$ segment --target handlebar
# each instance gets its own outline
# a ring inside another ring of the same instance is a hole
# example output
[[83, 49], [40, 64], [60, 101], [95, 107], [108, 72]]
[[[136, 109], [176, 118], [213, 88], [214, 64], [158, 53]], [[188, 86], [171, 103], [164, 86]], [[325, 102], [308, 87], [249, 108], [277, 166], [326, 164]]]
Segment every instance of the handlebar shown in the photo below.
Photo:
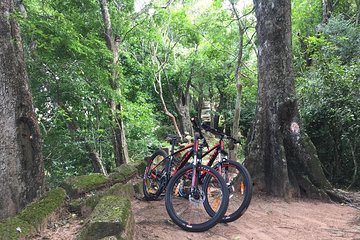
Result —
[[222, 138], [228, 139], [232, 140], [235, 144], [238, 143], [240, 143], [240, 141], [236, 139], [231, 136], [225, 134], [221, 132], [217, 129], [213, 128], [210, 126], [203, 123], [201, 126], [204, 130], [214, 134], [214, 135], [218, 135]]
[[240, 141], [236, 139], [231, 136], [227, 135], [212, 127], [203, 123], [204, 124], [199, 125], [196, 119], [195, 118], [191, 118], [191, 120], [193, 127], [195, 131], [195, 132], [199, 132], [201, 138], [204, 138], [201, 132], [201, 129], [205, 129], [204, 130], [212, 133], [221, 137], [222, 138], [228, 139], [232, 140], [235, 144], [238, 143], [240, 143]]

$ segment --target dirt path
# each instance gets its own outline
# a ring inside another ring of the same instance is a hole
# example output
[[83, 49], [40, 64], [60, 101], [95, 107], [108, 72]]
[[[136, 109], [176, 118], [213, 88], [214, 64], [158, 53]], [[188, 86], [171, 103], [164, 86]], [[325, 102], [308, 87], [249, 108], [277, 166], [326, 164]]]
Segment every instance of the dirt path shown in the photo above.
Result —
[[[253, 199], [248, 210], [241, 218], [234, 222], [227, 224], [219, 224], [208, 231], [200, 233], [192, 233], [184, 231], [171, 222], [164, 205], [164, 200], [158, 201], [148, 202], [141, 200], [132, 200], [132, 206], [136, 224], [134, 240], [190, 240], [194, 239], [203, 240], [360, 240], [360, 210], [347, 205], [336, 204], [332, 204], [311, 200], [306, 201], [294, 200], [288, 203], [280, 199], [261, 196], [255, 196]], [[80, 219], [73, 214], [67, 213], [62, 216], [56, 221], [48, 224], [48, 228], [35, 236], [30, 240], [75, 240], [77, 234], [82, 227]]]
[[264, 197], [257, 196], [253, 198], [252, 202], [248, 210], [241, 218], [234, 222], [227, 224], [219, 224], [205, 233], [195, 233], [185, 232], [171, 222], [166, 212], [163, 199], [162, 201], [149, 202], [138, 200], [134, 200], [132, 204], [136, 223], [135, 236], [134, 240], [166, 240], [170, 239], [183, 240], [197, 239], [208, 240], [286, 240], [360, 240], [360, 211], [352, 207], [345, 205], [324, 203], [317, 201], [301, 201], [294, 200], [288, 203], [276, 198]]

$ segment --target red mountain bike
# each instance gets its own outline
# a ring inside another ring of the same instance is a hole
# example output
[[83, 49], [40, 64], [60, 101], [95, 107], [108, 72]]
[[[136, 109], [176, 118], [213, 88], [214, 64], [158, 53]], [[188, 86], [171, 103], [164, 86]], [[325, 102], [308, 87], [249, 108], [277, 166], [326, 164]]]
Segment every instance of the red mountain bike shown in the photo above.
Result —
[[[202, 160], [206, 155], [210, 155], [207, 166], [211, 166], [222, 175], [227, 185], [229, 192], [229, 206], [221, 222], [230, 222], [239, 218], [246, 210], [251, 202], [252, 192], [252, 183], [250, 175], [245, 167], [238, 162], [227, 159], [227, 154], [224, 149], [224, 139], [231, 139], [235, 142], [239, 141], [219, 131], [204, 124], [200, 127], [195, 120], [192, 120], [195, 131], [199, 132], [200, 136], [203, 140], [202, 147], [199, 156]], [[182, 168], [187, 165], [193, 153], [194, 143], [188, 144], [175, 151], [174, 147], [176, 143], [176, 136], [170, 136], [171, 146], [170, 156], [164, 150], [156, 150], [153, 155], [149, 158], [147, 167], [144, 174], [144, 191], [145, 199], [150, 200], [156, 200], [165, 189], [172, 177]], [[212, 133], [219, 137], [219, 141], [213, 146], [209, 147], [205, 139], [201, 133], [201, 129]], [[185, 188], [179, 188], [177, 192], [173, 192], [181, 197], [186, 197], [186, 193]], [[208, 214], [214, 214], [210, 205], [205, 204]], [[207, 147], [207, 151], [202, 152], [203, 147]]]

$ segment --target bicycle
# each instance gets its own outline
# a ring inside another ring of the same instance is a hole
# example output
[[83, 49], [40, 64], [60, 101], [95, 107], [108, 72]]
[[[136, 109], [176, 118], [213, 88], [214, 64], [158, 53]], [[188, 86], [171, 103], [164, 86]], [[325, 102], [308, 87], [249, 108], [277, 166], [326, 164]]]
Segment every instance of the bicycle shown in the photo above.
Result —
[[205, 143], [199, 143], [200, 134], [195, 132], [193, 148], [189, 152], [193, 152], [193, 162], [182, 168], [172, 176], [166, 188], [165, 199], [165, 205], [168, 213], [173, 222], [185, 230], [188, 231], [198, 232], [207, 230], [217, 224], [223, 217], [228, 207], [229, 193], [227, 186], [223, 177], [214, 169], [201, 163], [202, 155], [202, 149]]
[[148, 160], [148, 164], [145, 170], [143, 180], [143, 188], [144, 196], [145, 200], [154, 200], [158, 199], [160, 195], [165, 189], [171, 177], [176, 174], [179, 169], [186, 165], [192, 154], [190, 151], [186, 153], [181, 161], [177, 161], [176, 155], [178, 155], [185, 150], [193, 147], [195, 145], [193, 143], [189, 144], [182, 148], [175, 151], [174, 150], [177, 140], [177, 135], [168, 135], [166, 139], [171, 142], [170, 156], [165, 151], [161, 149], [157, 149]]
[[[243, 215], [250, 203], [252, 195], [252, 183], [250, 175], [245, 167], [239, 163], [235, 161], [227, 159], [227, 154], [224, 148], [224, 139], [231, 139], [236, 143], [239, 141], [209, 126], [202, 124], [201, 128], [194, 119], [192, 119], [193, 127], [196, 131], [200, 133], [199, 137], [204, 139], [203, 145], [209, 149], [201, 155], [201, 159], [213, 152], [206, 166], [213, 166], [224, 178], [227, 184], [229, 192], [229, 204], [228, 209], [221, 222], [229, 222], [234, 221]], [[173, 176], [182, 168], [186, 165], [193, 154], [192, 150], [194, 143], [188, 144], [175, 151], [174, 148], [176, 141], [176, 136], [171, 136], [170, 138], [172, 145], [169, 156], [164, 150], [157, 150], [149, 159], [148, 165], [145, 171], [144, 178], [144, 197], [148, 200], [156, 200], [164, 190], [170, 179]], [[220, 136], [219, 142], [210, 148], [209, 147], [205, 139], [201, 133], [201, 129], [212, 133], [217, 136]], [[210, 215], [214, 214], [210, 205], [205, 200], [205, 207]], [[177, 159], [181, 152], [182, 152], [188, 149], [191, 149], [185, 153], [181, 159]], [[179, 194], [183, 194], [180, 188]], [[216, 159], [218, 160], [216, 164]]]
[[[250, 204], [252, 196], [252, 182], [251, 177], [247, 169], [241, 164], [233, 160], [228, 160], [228, 155], [224, 148], [224, 139], [230, 139], [234, 141], [234, 143], [240, 143], [236, 139], [221, 132], [202, 123], [201, 128], [219, 137], [219, 141], [206, 152], [206, 153], [201, 156], [204, 157], [211, 152], [214, 151], [214, 153], [210, 156], [209, 161], [207, 165], [211, 166], [223, 176], [227, 185], [229, 192], [229, 205], [227, 211], [224, 216], [221, 222], [231, 222], [236, 220], [242, 216], [245, 212]], [[215, 213], [212, 212], [211, 205], [207, 204], [206, 207], [210, 215]], [[215, 162], [217, 158], [218, 162]]]

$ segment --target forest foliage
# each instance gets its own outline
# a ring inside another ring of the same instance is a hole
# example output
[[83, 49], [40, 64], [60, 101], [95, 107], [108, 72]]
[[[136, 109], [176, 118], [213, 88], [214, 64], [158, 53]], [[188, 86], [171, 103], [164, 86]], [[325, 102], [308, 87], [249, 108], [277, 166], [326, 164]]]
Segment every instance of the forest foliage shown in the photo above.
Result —
[[[189, 111], [189, 115], [201, 118], [207, 108], [212, 124], [230, 133], [234, 114], [236, 93], [235, 70], [240, 37], [236, 17], [232, 11], [230, 1], [234, 2], [245, 30], [240, 76], [242, 88], [240, 127], [243, 143], [240, 155], [243, 156], [247, 136], [252, 125], [256, 108], [257, 78], [255, 19], [251, 1], [218, 0], [156, 1], [108, 0], [113, 33], [119, 44], [120, 58], [118, 64], [112, 64], [112, 53], [107, 47], [104, 37], [104, 26], [98, 0], [77, 1], [67, 0], [25, 0], [21, 3], [26, 11], [19, 11], [17, 16], [20, 21], [27, 67], [37, 114], [42, 132], [46, 174], [52, 186], [55, 186], [67, 176], [85, 174], [93, 171], [86, 145], [91, 145], [97, 152], [109, 172], [115, 167], [110, 130], [112, 125], [109, 99], [117, 99], [123, 110], [118, 112], [125, 124], [125, 130], [131, 162], [141, 160], [149, 153], [149, 147], [164, 144], [164, 135], [175, 132], [173, 124], [164, 113], [164, 104], [175, 117], [182, 134], [187, 131], [183, 111]], [[302, 119], [302, 127], [308, 133], [316, 147], [326, 175], [334, 186], [360, 188], [360, 176], [358, 168], [360, 161], [360, 46], [359, 15], [360, 2], [356, 0], [335, 1], [329, 22], [323, 23], [321, 2], [313, 0], [292, 0], [293, 56], [299, 106]], [[120, 91], [113, 90], [108, 83], [112, 69], [117, 69]]]

